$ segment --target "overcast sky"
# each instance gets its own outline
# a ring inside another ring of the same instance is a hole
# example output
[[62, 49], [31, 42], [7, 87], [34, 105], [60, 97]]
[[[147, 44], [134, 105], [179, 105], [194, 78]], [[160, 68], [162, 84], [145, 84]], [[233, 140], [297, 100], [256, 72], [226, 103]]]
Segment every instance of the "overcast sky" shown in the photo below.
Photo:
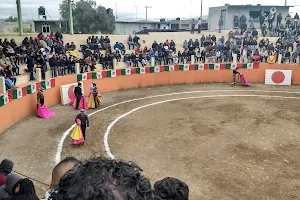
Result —
[[[198, 17], [200, 14], [200, 0], [128, 0], [96, 0], [97, 4], [102, 4], [103, 6], [112, 8], [114, 10], [114, 14], [116, 14], [116, 4], [117, 6], [117, 15], [119, 19], [135, 19], [136, 15], [136, 8], [133, 6], [137, 5], [138, 7], [137, 11], [139, 19], [145, 19], [145, 6], [152, 6], [152, 8], [148, 10], [148, 19], [170, 18], [174, 18], [178, 17], [183, 18]], [[59, 14], [58, 7], [62, 0], [21, 0], [22, 12], [23, 18], [28, 19], [37, 19], [37, 8], [40, 6], [44, 6], [52, 19], [59, 19]], [[244, 1], [236, 0], [203, 0], [203, 15], [208, 15], [208, 8], [218, 6], [224, 5], [226, 3], [233, 5], [237, 5], [242, 3], [249, 4], [278, 5], [284, 5], [284, 0], [267, 0], [263, 1], [259, 0], [252, 0], [248, 2]], [[4, 18], [17, 15], [16, 10], [15, 0], [0, 0], [0, 18]], [[300, 0], [287, 0], [288, 5], [300, 5]], [[300, 13], [300, 6], [293, 8], [292, 7], [291, 11]]]

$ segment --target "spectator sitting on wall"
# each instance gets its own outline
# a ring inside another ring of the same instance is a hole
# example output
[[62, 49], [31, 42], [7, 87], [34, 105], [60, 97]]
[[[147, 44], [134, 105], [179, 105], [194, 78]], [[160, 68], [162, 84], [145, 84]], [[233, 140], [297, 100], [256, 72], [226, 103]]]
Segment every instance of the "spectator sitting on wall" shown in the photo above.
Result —
[[133, 50], [134, 48], [134, 44], [133, 39], [131, 35], [129, 35], [127, 43], [128, 43], [129, 51], [131, 48], [131, 46]]
[[110, 40], [108, 36], [106, 36], [104, 40], [105, 43], [110, 43]]

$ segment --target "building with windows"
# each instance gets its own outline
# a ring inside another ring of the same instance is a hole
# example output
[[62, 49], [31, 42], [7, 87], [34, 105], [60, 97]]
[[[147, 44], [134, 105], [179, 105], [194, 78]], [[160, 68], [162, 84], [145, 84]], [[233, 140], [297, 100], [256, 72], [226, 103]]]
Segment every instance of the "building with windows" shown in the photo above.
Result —
[[61, 21], [59, 20], [35, 20], [33, 21], [34, 27], [34, 31], [38, 33], [45, 33], [45, 34], [53, 32], [54, 33], [61, 29]]
[[[234, 26], [233, 20], [236, 13], [240, 17], [244, 14], [247, 19], [247, 24], [249, 28], [250, 23], [253, 22], [255, 28], [259, 27], [259, 18], [262, 12], [266, 14], [268, 16], [272, 7], [275, 7], [277, 11], [276, 14], [277, 17], [277, 14], [281, 13], [283, 17], [283, 18], [282, 22], [289, 12], [289, 8], [293, 6], [266, 6], [258, 4], [256, 5], [233, 5], [225, 4], [224, 6], [214, 7], [210, 7], [209, 9], [208, 22], [208, 26], [209, 30], [216, 30], [218, 26], [218, 22], [220, 17], [222, 17], [223, 21], [223, 25], [222, 29], [224, 30], [228, 30], [233, 28]], [[275, 23], [276, 21], [276, 16], [275, 18]]]

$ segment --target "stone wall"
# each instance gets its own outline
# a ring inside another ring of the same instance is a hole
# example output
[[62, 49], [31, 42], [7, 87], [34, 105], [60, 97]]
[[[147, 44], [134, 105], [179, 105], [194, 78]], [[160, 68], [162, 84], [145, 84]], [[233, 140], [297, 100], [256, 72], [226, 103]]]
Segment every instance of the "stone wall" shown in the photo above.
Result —
[[[0, 22], [0, 33], [9, 33], [16, 32], [16, 31], [18, 27], [18, 22]], [[31, 25], [33, 30], [33, 22], [31, 21], [26, 21], [28, 22], [23, 22], [23, 29], [25, 29], [29, 30]]]

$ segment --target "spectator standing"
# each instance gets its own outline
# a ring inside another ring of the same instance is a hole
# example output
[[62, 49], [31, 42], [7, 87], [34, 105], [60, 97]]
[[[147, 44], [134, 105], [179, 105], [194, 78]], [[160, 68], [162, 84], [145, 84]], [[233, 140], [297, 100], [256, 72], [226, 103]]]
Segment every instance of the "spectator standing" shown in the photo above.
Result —
[[198, 30], [199, 35], [201, 32], [202, 26], [201, 19], [200, 17], [197, 24], [198, 28], [197, 26]]
[[140, 36], [139, 38], [136, 34], [135, 37], [133, 39], [134, 44], [138, 49], [140, 46], [140, 42], [139, 44]]
[[34, 81], [35, 80], [34, 73], [34, 61], [33, 54], [30, 54], [27, 60], [27, 67], [28, 71], [30, 74], [30, 81]]
[[59, 65], [59, 63], [55, 54], [51, 57], [53, 58], [50, 58], [49, 63], [50, 67], [52, 71], [52, 78], [58, 77], [57, 76], [57, 69]]
[[191, 24], [191, 34], [194, 34], [195, 25], [195, 21], [196, 20], [192, 19]]
[[218, 23], [218, 30], [220, 34], [222, 29], [223, 24], [223, 20], [222, 17], [220, 17]]
[[134, 48], [134, 44], [133, 39], [131, 35], [129, 35], [128, 40], [127, 44], [128, 43], [129, 50], [131, 49], [131, 45], [133, 50]]
[[297, 12], [294, 17], [294, 22], [295, 28], [297, 28], [299, 19], [299, 16]]

